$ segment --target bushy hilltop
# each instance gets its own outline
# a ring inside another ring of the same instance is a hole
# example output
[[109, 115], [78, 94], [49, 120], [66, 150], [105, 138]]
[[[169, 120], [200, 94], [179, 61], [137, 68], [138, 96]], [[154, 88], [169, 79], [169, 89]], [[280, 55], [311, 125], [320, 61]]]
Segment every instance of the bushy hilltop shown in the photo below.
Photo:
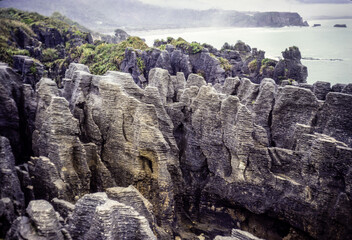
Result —
[[95, 73], [100, 74], [105, 73], [108, 69], [113, 70], [118, 70], [118, 64], [122, 61], [125, 48], [130, 47], [144, 49], [147, 47], [140, 38], [132, 37], [120, 44], [108, 44], [108, 41], [93, 40], [92, 35], [97, 38], [102, 39], [107, 37], [93, 32], [61, 15], [62, 14], [56, 13], [51, 17], [46, 17], [36, 13], [11, 9], [0, 9], [0, 19], [1, 23], [0, 28], [1, 33], [0, 44], [0, 60], [14, 66], [13, 55], [24, 55], [32, 57], [35, 61], [32, 68], [33, 75], [36, 74], [36, 68], [43, 68], [38, 64], [43, 63], [47, 76], [56, 79], [62, 78], [70, 62], [86, 62], [89, 49], [94, 49], [98, 47], [96, 52], [97, 58], [89, 60], [98, 64], [91, 67]]

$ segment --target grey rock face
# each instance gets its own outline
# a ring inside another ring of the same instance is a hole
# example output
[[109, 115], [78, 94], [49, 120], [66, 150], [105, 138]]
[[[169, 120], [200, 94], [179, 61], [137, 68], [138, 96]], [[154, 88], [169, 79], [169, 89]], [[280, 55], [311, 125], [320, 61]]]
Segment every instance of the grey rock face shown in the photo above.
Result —
[[75, 206], [71, 203], [57, 198], [53, 198], [51, 202], [54, 208], [60, 215], [62, 217], [65, 219], [67, 219], [73, 213]]
[[[175, 102], [172, 106], [172, 116], [183, 119], [180, 123], [172, 117], [175, 125], [182, 126], [176, 136], [181, 152], [180, 162], [185, 178], [184, 196], [189, 204], [185, 206], [185, 210], [192, 217], [202, 216], [202, 219], [213, 219], [222, 210], [215, 210], [219, 201], [242, 206], [253, 213], [260, 214], [270, 213], [284, 218], [294, 227], [309, 234], [312, 238], [326, 238], [330, 235], [336, 237], [335, 231], [342, 236], [349, 236], [352, 230], [347, 226], [346, 215], [341, 213], [341, 207], [348, 213], [350, 208], [346, 203], [345, 192], [351, 189], [342, 183], [348, 181], [350, 168], [348, 164], [352, 149], [347, 147], [350, 125], [348, 119], [349, 108], [338, 101], [350, 102], [347, 94], [329, 93], [324, 104], [318, 100], [312, 91], [298, 86], [278, 87], [272, 79], [263, 80], [260, 85], [251, 83], [248, 79], [240, 79], [239, 83], [233, 82], [228, 92], [236, 96], [225, 95], [216, 91], [213, 87], [207, 86], [184, 88], [180, 101], [185, 105], [182, 111], [184, 116], [175, 113], [179, 111]], [[282, 238], [289, 235], [289, 228], [283, 236], [273, 232], [263, 225], [262, 231], [255, 230], [257, 235], [267, 239]], [[243, 221], [248, 217], [231, 218], [250, 232], [255, 231]], [[332, 170], [328, 165], [336, 161], [340, 162], [334, 167], [343, 166], [341, 170]], [[334, 219], [340, 223], [333, 228], [326, 219]], [[325, 123], [331, 123], [330, 131], [323, 131]], [[338, 155], [343, 154], [340, 160], [335, 160]], [[227, 88], [219, 87], [221, 93]], [[344, 135], [338, 134], [343, 131], [348, 132]], [[190, 94], [192, 88], [194, 88], [194, 94]], [[325, 217], [317, 217], [320, 213]], [[339, 186], [335, 189], [329, 186]], [[308, 224], [314, 228], [308, 229]], [[345, 119], [337, 123], [338, 119]], [[318, 131], [330, 136], [322, 135]], [[312, 202], [313, 195], [316, 200]], [[336, 209], [331, 212], [329, 208]], [[318, 176], [324, 176], [323, 180]]]
[[[351, 220], [351, 162], [352, 158], [351, 137], [350, 94], [338, 92], [329, 92], [324, 100], [318, 100], [318, 83], [310, 90], [310, 86], [296, 85], [277, 86], [273, 79], [263, 79], [258, 85], [245, 78], [227, 78], [223, 84], [211, 85], [198, 75], [189, 74], [187, 82], [183, 72], [171, 77], [169, 70], [158, 68], [149, 70], [149, 85], [140, 88], [129, 73], [109, 72], [102, 76], [91, 75], [85, 66], [72, 64], [66, 76], [64, 89], [59, 90], [53, 80], [42, 78], [37, 85], [35, 130], [32, 138], [34, 155], [28, 163], [29, 172], [33, 183], [35, 196], [50, 200], [61, 215], [60, 221], [67, 227], [57, 232], [67, 238], [71, 235], [73, 239], [114, 239], [118, 238], [141, 239], [170, 239], [173, 235], [192, 238], [189, 229], [210, 238], [220, 235], [229, 235], [230, 229], [239, 228], [265, 239], [311, 238], [316, 239], [347, 239], [352, 235]], [[50, 216], [44, 232], [51, 232], [57, 220], [47, 206], [40, 211], [37, 205], [32, 205], [27, 217], [19, 217], [7, 235], [18, 237], [20, 232], [33, 235], [42, 234], [40, 216]], [[2, 215], [13, 221], [12, 209], [15, 204], [9, 195], [1, 198], [0, 205], [7, 209]], [[286, 59], [296, 62], [300, 55], [293, 51], [287, 53]], [[168, 46], [167, 53], [172, 55], [177, 49]], [[6, 87], [4, 96], [11, 96]]]
[[215, 240], [262, 240], [249, 233], [238, 229], [233, 229], [231, 235], [231, 237], [226, 237], [218, 236], [213, 239]]
[[[174, 41], [184, 41], [183, 39], [177, 40], [171, 38], [166, 41], [155, 41], [154, 48], [143, 51], [136, 49], [127, 48], [120, 68], [123, 72], [130, 73], [137, 84], [143, 88], [145, 88], [147, 84], [150, 70], [154, 68], [161, 68], [167, 70], [171, 75], [175, 75], [179, 72], [183, 72], [186, 78], [192, 73], [201, 75], [209, 83], [215, 84], [219, 83], [223, 84], [227, 77], [236, 77], [236, 76], [249, 78], [253, 83], [259, 83], [265, 78], [274, 78], [277, 84], [283, 80], [294, 80], [298, 83], [305, 83], [308, 75], [306, 67], [301, 64], [301, 53], [297, 47], [291, 47], [283, 52], [284, 60], [277, 61], [272, 59], [265, 58], [265, 52], [255, 48], [251, 49], [248, 45], [241, 41], [239, 41], [234, 45], [225, 44], [220, 51], [208, 44], [202, 44], [202, 50], [195, 52], [190, 51], [191, 45], [189, 46], [185, 43], [174, 46], [170, 44]], [[165, 47], [165, 50], [159, 50], [161, 46]]]
[[34, 126], [36, 103], [34, 93], [30, 86], [22, 83], [21, 77], [5, 64], [4, 64], [0, 66], [0, 100], [1, 104], [0, 109], [0, 135], [9, 139], [12, 148], [16, 163], [22, 163], [28, 159], [32, 152], [30, 140]]
[[1, 216], [0, 229], [1, 229], [0, 234], [1, 237], [5, 237], [7, 232], [11, 227], [17, 216], [15, 210], [12, 200], [9, 198], [1, 198], [0, 201], [0, 218]]
[[336, 84], [332, 86], [332, 92], [341, 92], [346, 85], [347, 84]]
[[110, 188], [106, 191], [108, 198], [119, 202], [132, 207], [141, 215], [145, 217], [151, 224], [153, 226], [155, 223], [155, 221], [153, 213], [152, 204], [140, 194], [136, 188], [131, 185], [130, 187], [124, 188], [120, 187]]
[[25, 208], [25, 202], [24, 195], [21, 188], [21, 184], [19, 180], [15, 166], [15, 161], [10, 144], [8, 139], [0, 136], [0, 201], [0, 237], [4, 237], [17, 217], [22, 214]]
[[[43, 182], [40, 186], [47, 186], [53, 189], [64, 192], [65, 196], [58, 195], [57, 191], [53, 192], [45, 192], [49, 195], [47, 199], [49, 200], [54, 197], [59, 197], [68, 200], [72, 200], [75, 196], [79, 196], [89, 192], [91, 172], [88, 165], [87, 156], [84, 145], [80, 141], [77, 135], [79, 132], [79, 125], [78, 120], [74, 118], [69, 110], [69, 103], [63, 98], [59, 97], [57, 86], [52, 80], [44, 78], [39, 82], [37, 92], [39, 97], [36, 121], [36, 129], [33, 134], [33, 147], [34, 153], [38, 156], [43, 156], [48, 158], [34, 159], [34, 168], [39, 170], [37, 173], [43, 172], [48, 174], [41, 175], [36, 181]], [[53, 180], [47, 184], [44, 182]], [[60, 182], [60, 179], [66, 183]], [[43, 171], [39, 171], [40, 167]]]
[[115, 38], [116, 40], [112, 43], [118, 43], [127, 39], [130, 35], [125, 32], [124, 30], [120, 29], [116, 29], [114, 32]]
[[69, 226], [69, 230], [73, 239], [151, 239], [156, 239], [150, 228], [147, 219], [140, 215], [132, 208], [116, 201], [110, 200], [105, 193], [96, 193], [92, 194], [86, 195], [77, 202]]
[[352, 124], [351, 118], [352, 113], [352, 109], [349, 103], [352, 101], [352, 95], [341, 93], [327, 93], [326, 100], [322, 108], [319, 112], [317, 122], [316, 130], [321, 133], [331, 136], [342, 142], [346, 143], [350, 147], [352, 147], [352, 136], [351, 138], [352, 130], [351, 128]]
[[272, 125], [272, 130], [273, 140], [276, 144], [275, 145], [282, 148], [292, 149], [293, 145], [293, 138], [295, 131], [297, 122], [298, 123], [307, 125], [311, 125], [313, 120], [317, 113], [319, 106], [317, 99], [312, 92], [306, 89], [290, 86], [286, 86], [283, 88], [279, 89], [278, 95], [275, 100], [275, 105], [273, 110]]
[[341, 92], [344, 93], [348, 94], [352, 94], [352, 84], [347, 84], [342, 90]]
[[307, 67], [301, 64], [301, 54], [298, 48], [296, 47], [289, 47], [291, 48], [285, 50], [282, 54], [284, 58], [284, 59], [279, 61], [274, 70], [274, 78], [276, 82], [276, 83], [280, 83], [282, 79], [293, 79], [299, 83], [305, 83], [308, 75]]
[[24, 197], [15, 167], [15, 160], [10, 145], [9, 140], [4, 137], [0, 137], [0, 180], [1, 184], [0, 189], [0, 198], [8, 198], [14, 202], [16, 209], [18, 215], [21, 211], [24, 207]]
[[165, 104], [177, 97], [175, 90], [181, 91], [184, 87], [185, 81], [183, 74], [171, 78], [166, 70], [154, 69], [151, 73], [151, 84], [144, 90], [138, 87], [129, 74], [114, 72], [109, 72], [104, 76], [93, 76], [83, 66], [72, 64], [66, 75], [66, 83], [62, 93], [67, 99], [60, 97], [60, 92], [51, 79], [43, 79], [39, 82], [37, 90], [38, 100], [36, 127], [33, 137], [34, 152], [38, 157], [32, 158], [30, 167], [35, 183], [35, 192], [44, 198], [49, 200], [55, 197], [68, 201], [72, 201], [91, 191], [104, 191], [108, 188], [118, 185], [123, 186], [133, 184], [153, 205], [153, 211], [159, 220], [158, 224], [169, 228], [173, 221], [174, 189], [168, 168], [176, 169], [174, 175], [177, 174], [177, 146], [173, 136], [173, 124], [164, 107]]
[[14, 69], [16, 69], [21, 75], [23, 83], [25, 83], [31, 85], [34, 90], [37, 82], [42, 78], [44, 71], [44, 66], [40, 63], [29, 57], [20, 55], [16, 55], [13, 57], [14, 61]]
[[301, 16], [297, 13], [287, 12], [265, 12], [263, 13], [256, 13], [253, 17], [257, 22], [257, 26], [267, 26], [274, 27], [293, 26], [308, 26], [307, 22], [303, 22], [303, 20]]
[[16, 219], [5, 239], [13, 240], [11, 239], [45, 239], [58, 240], [71, 239], [65, 236], [62, 230], [62, 227], [60, 223], [57, 215], [54, 209], [51, 204], [44, 200], [36, 200], [30, 202], [27, 208], [28, 217], [23, 216]]
[[202, 51], [202, 52], [195, 54], [190, 55], [190, 63], [192, 64], [194, 73], [198, 73], [203, 74], [207, 82], [214, 84], [217, 83], [223, 83], [225, 79], [225, 71], [224, 69], [220, 67], [220, 63], [218, 59], [211, 56], [208, 52]]
[[321, 82], [319, 81], [313, 84], [313, 91], [316, 96], [318, 99], [319, 100], [325, 100], [326, 96], [331, 90], [330, 83], [328, 82]]
[[44, 44], [46, 48], [55, 48], [56, 46], [64, 43], [64, 38], [61, 34], [58, 29], [54, 28], [43, 28], [39, 26], [34, 25], [33, 27], [32, 25], [32, 30], [34, 31], [38, 38], [38, 40]]

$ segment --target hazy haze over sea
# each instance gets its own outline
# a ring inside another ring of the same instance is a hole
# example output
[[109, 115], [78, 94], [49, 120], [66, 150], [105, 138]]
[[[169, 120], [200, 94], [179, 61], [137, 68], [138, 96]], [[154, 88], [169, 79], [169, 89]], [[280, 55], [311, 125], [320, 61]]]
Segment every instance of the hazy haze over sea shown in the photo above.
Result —
[[[208, 28], [186, 29], [158, 30], [148, 31], [130, 32], [131, 35], [136, 35], [144, 38], [149, 46], [152, 46], [155, 39], [165, 39], [169, 36], [176, 38], [181, 37], [190, 42], [194, 41], [202, 43], [208, 43], [219, 49], [226, 42], [234, 45], [239, 39], [245, 42], [253, 48], [255, 47], [266, 52], [265, 57], [277, 59], [282, 56], [281, 53], [286, 47], [295, 46], [299, 47], [303, 58], [302, 63], [308, 67], [308, 77], [307, 81], [311, 84], [317, 81], [327, 81], [333, 84], [338, 83], [352, 83], [352, 19], [336, 19], [334, 20], [320, 20], [308, 21], [311, 26], [315, 23], [320, 23], [322, 27], [296, 27], [274, 28]], [[347, 24], [348, 28], [334, 28], [333, 25], [341, 23]]]

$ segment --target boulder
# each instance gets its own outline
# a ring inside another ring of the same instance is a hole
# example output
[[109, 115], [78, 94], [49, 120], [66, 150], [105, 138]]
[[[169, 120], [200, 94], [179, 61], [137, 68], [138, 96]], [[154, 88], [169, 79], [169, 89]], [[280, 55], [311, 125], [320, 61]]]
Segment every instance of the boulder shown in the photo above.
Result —
[[347, 84], [342, 84], [336, 83], [338, 84], [334, 84], [331, 89], [332, 89], [332, 92], [341, 92], [346, 85]]
[[36, 200], [30, 202], [27, 208], [27, 213], [28, 217], [24, 216], [17, 218], [7, 235], [5, 239], [50, 239], [54, 240], [55, 239], [60, 240], [71, 239], [64, 229], [62, 229], [62, 225], [60, 224], [58, 216], [50, 203], [44, 200]]
[[352, 83], [348, 84], [345, 86], [343, 88], [341, 92], [344, 93], [348, 94], [352, 94], [352, 84], [350, 84]]
[[351, 119], [352, 109], [349, 103], [352, 99], [352, 95], [343, 93], [338, 93], [332, 92], [327, 94], [325, 102], [317, 117], [316, 131], [325, 134], [345, 143], [350, 147], [352, 147], [352, 136], [351, 138], [352, 130], [352, 124]]
[[44, 66], [39, 62], [27, 56], [18, 55], [14, 55], [16, 56], [13, 56], [14, 64], [14, 69], [15, 69], [21, 74], [22, 82], [31, 85], [34, 90], [38, 81], [43, 77], [44, 71]]
[[231, 237], [227, 237], [217, 236], [213, 239], [216, 240], [261, 240], [261, 239], [256, 237], [250, 233], [248, 232], [243, 231], [238, 229], [233, 229], [231, 235]]
[[301, 54], [298, 48], [298, 47], [293, 46], [283, 52], [282, 53], [284, 59], [279, 61], [277, 65], [275, 67], [273, 76], [276, 82], [276, 83], [280, 83], [282, 80], [287, 79], [293, 79], [299, 83], [305, 83], [308, 75], [307, 67], [301, 64]]
[[69, 231], [73, 239], [105, 239], [110, 236], [113, 239], [157, 239], [149, 227], [149, 224], [146, 218], [142, 216], [132, 208], [116, 201], [110, 200], [105, 193], [96, 193], [94, 194], [88, 194], [77, 201], [69, 225]]
[[291, 86], [286, 86], [283, 88], [279, 89], [275, 102], [272, 115], [272, 139], [275, 144], [275, 146], [290, 149], [292, 149], [293, 145], [293, 137], [296, 127], [296, 123], [311, 125], [314, 118], [318, 111], [319, 105], [318, 101], [314, 94], [309, 90], [302, 88]]
[[318, 100], [325, 100], [326, 96], [331, 90], [330, 83], [328, 82], [323, 82], [319, 81], [313, 84], [313, 91], [316, 96]]

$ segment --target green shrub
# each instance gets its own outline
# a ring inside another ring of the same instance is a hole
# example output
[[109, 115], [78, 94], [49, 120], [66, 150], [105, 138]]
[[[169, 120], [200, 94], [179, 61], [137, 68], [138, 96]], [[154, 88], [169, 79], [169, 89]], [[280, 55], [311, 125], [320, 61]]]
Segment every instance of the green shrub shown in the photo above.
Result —
[[232, 70], [232, 66], [227, 59], [220, 57], [218, 59], [220, 62], [221, 67], [226, 71], [230, 71]]
[[33, 75], [37, 73], [37, 70], [36, 65], [37, 64], [33, 63], [30, 68], [30, 73], [33, 74]]
[[188, 49], [191, 54], [195, 54], [201, 52], [203, 48], [200, 44], [196, 42], [192, 42], [189, 46], [189, 49]]
[[143, 60], [139, 57], [137, 57], [137, 63], [138, 67], [141, 71], [142, 72], [143, 72], [145, 68], [145, 64]]
[[250, 72], [255, 72], [256, 71], [258, 66], [257, 59], [252, 60], [248, 65], [248, 69], [249, 67]]
[[[70, 51], [71, 59], [74, 59], [79, 62], [87, 65], [90, 69], [91, 73], [98, 75], [106, 74], [105, 73], [110, 70], [113, 71], [118, 71], [124, 57], [126, 48], [146, 50], [149, 48], [140, 37], [129, 37], [128, 39], [120, 43], [116, 44], [110, 44], [102, 43], [96, 46], [91, 44], [85, 44], [75, 48]], [[142, 72], [145, 67], [143, 62], [141, 58], [139, 62], [137, 58], [137, 63]]]
[[51, 48], [47, 48], [42, 51], [42, 61], [45, 62], [51, 62], [57, 59], [58, 59], [58, 53], [56, 49]]

